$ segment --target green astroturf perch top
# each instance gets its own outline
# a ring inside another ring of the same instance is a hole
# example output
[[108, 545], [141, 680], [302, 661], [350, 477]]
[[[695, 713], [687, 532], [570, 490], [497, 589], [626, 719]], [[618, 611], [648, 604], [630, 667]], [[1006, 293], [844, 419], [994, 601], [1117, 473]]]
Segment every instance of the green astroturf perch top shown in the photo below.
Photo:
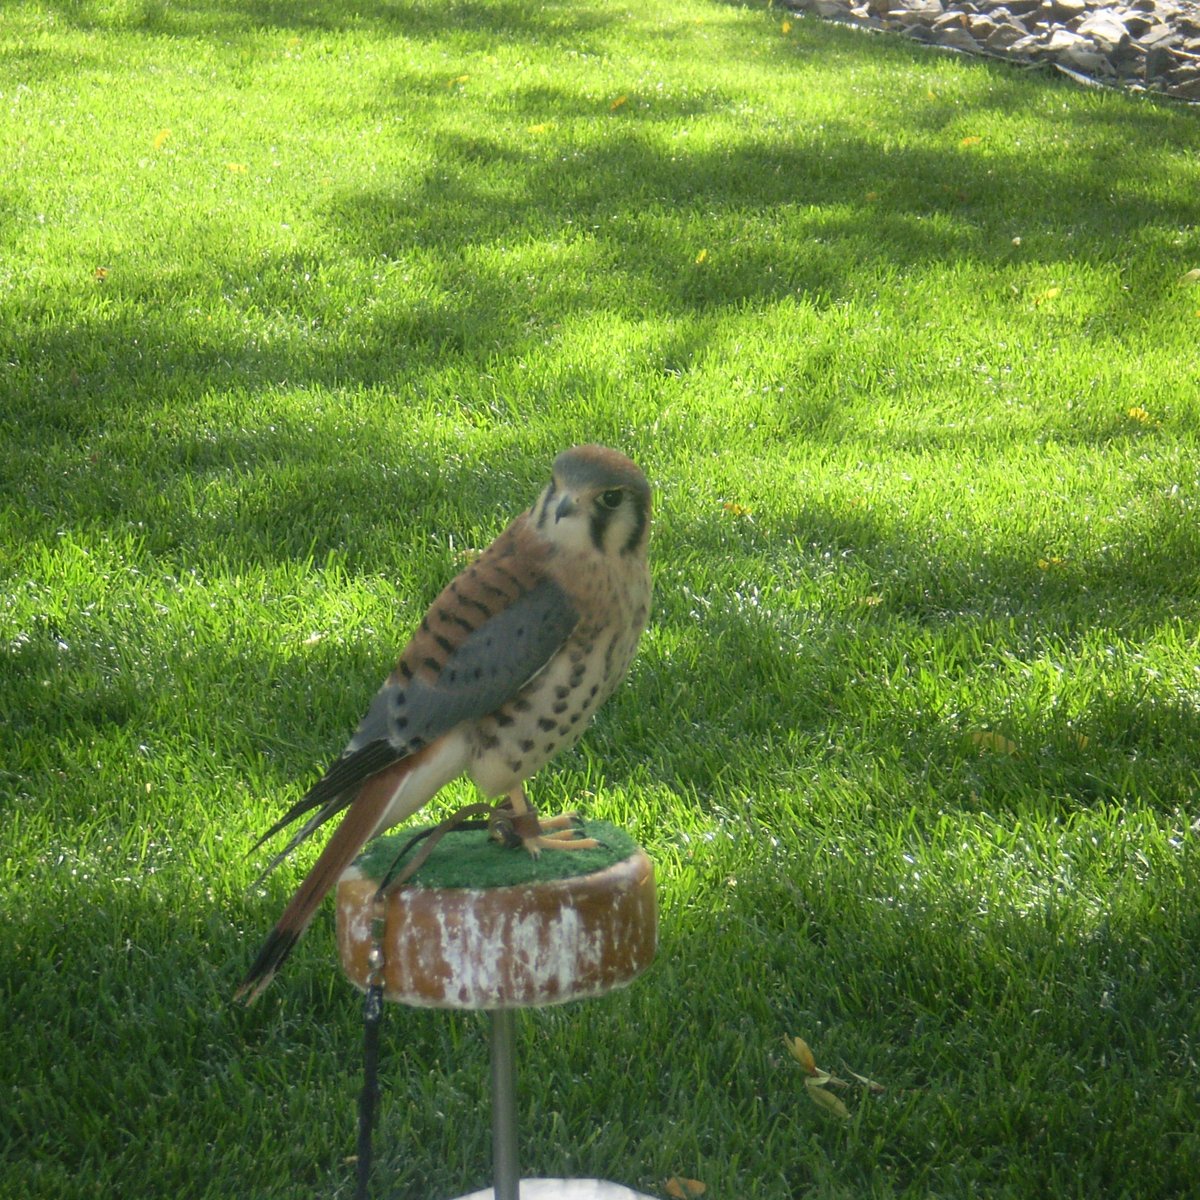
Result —
[[[638, 847], [628, 833], [605, 821], [584, 820], [581, 834], [600, 843], [596, 848], [562, 853], [544, 852], [538, 858], [503, 847], [483, 829], [455, 830], [443, 836], [410, 884], [428, 888], [495, 888], [569, 878], [593, 873], [628, 858]], [[417, 830], [403, 830], [374, 839], [355, 862], [368, 877], [379, 881], [391, 867], [397, 855]], [[410, 848], [405, 860], [420, 851], [423, 841]]]

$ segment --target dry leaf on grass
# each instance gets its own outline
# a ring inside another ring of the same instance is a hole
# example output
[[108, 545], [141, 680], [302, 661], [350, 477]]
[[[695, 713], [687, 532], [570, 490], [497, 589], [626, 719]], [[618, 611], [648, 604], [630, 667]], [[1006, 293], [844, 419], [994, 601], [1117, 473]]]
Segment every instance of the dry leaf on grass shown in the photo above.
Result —
[[[830, 1091], [828, 1087], [849, 1088], [853, 1085], [818, 1067], [812, 1049], [802, 1037], [785, 1035], [783, 1041], [790, 1055], [806, 1073], [805, 1088], [810, 1099], [826, 1112], [842, 1119], [849, 1119], [851, 1114], [844, 1102]], [[875, 1094], [881, 1093], [885, 1090], [882, 1084], [852, 1071], [850, 1073], [858, 1085]]]
[[985, 731], [973, 731], [968, 735], [970, 740], [977, 748], [981, 754], [987, 752], [1010, 755], [1016, 754], [1018, 750], [1016, 743], [996, 732], [983, 730]]

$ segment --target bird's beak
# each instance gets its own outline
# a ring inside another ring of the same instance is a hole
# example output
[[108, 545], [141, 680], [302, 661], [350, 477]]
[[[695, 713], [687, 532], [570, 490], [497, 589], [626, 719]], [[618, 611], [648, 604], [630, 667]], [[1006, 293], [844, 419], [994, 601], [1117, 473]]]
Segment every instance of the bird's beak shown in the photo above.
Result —
[[562, 498], [555, 510], [555, 520], [557, 522], [577, 511], [577, 505], [574, 499], [568, 494]]

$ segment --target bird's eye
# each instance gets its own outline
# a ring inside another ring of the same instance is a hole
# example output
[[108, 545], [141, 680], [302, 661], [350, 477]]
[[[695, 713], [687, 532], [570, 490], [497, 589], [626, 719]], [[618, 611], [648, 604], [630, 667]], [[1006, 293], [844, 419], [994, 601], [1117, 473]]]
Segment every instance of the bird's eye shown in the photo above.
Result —
[[623, 494], [621, 489], [609, 489], [602, 493], [598, 498], [598, 503], [604, 508], [610, 510], [614, 510], [620, 506]]

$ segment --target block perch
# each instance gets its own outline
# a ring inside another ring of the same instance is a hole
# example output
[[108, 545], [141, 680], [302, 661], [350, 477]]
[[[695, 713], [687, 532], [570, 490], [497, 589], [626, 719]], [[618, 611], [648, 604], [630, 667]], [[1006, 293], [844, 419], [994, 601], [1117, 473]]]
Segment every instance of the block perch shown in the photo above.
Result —
[[[520, 1180], [516, 1151], [514, 1011], [599, 996], [631, 982], [651, 964], [657, 948], [657, 902], [653, 865], [643, 850], [619, 829], [604, 822], [586, 821], [582, 833], [598, 842], [597, 848], [536, 858], [504, 851], [482, 831], [456, 831], [445, 836], [412, 881], [388, 892], [382, 950], [384, 999], [411, 1006], [487, 1011], [491, 1023], [494, 1186], [461, 1200], [540, 1200], [634, 1200], [639, 1193], [601, 1180]], [[360, 990], [367, 987], [374, 895], [404, 840], [394, 836], [377, 839], [341, 876], [337, 889], [337, 940], [343, 971]]]

